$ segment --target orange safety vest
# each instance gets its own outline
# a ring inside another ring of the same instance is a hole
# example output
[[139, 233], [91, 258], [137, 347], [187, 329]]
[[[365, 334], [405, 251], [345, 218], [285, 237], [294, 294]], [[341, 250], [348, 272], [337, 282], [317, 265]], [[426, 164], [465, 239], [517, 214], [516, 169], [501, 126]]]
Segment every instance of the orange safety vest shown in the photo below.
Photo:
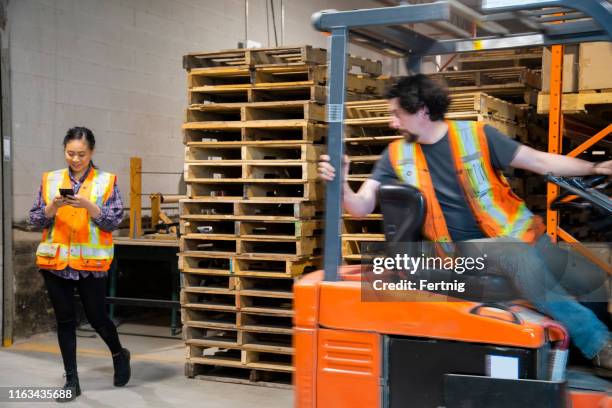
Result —
[[[111, 232], [102, 230], [94, 223], [86, 209], [69, 206], [59, 208], [51, 225], [43, 231], [43, 236], [36, 253], [36, 263], [40, 269], [62, 270], [69, 266], [73, 269], [87, 271], [107, 271], [112, 261], [114, 249], [112, 236]], [[77, 195], [88, 199], [101, 208], [104, 202], [109, 198], [112, 193], [116, 178], [113, 174], [100, 171], [96, 168], [92, 168], [81, 186]], [[50, 205], [54, 197], [59, 196], [59, 188], [71, 188], [68, 168], [45, 173], [42, 182], [42, 197], [46, 205]]]
[[[471, 210], [483, 234], [488, 237], [513, 237], [528, 243], [533, 243], [545, 232], [545, 226], [541, 218], [530, 212], [523, 201], [514, 194], [502, 173], [494, 169], [490, 160], [489, 151], [483, 123], [468, 121], [447, 121], [449, 139], [455, 168], [459, 183], [464, 192]], [[427, 205], [423, 234], [427, 239], [438, 242], [451, 242], [445, 219], [436, 196], [424, 154], [418, 143], [408, 143], [403, 139], [392, 142], [389, 146], [389, 155], [391, 163], [400, 181], [412, 185], [421, 190], [425, 197]]]

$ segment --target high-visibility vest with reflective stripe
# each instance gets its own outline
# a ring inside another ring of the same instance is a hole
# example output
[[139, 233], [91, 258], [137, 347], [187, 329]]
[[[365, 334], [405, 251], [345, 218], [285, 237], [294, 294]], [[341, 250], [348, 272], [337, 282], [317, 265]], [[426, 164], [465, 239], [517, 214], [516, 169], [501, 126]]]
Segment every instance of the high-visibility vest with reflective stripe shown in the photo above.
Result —
[[[490, 159], [488, 146], [483, 124], [478, 122], [464, 121], [447, 121], [452, 158], [459, 183], [465, 194], [469, 206], [483, 234], [488, 237], [512, 237], [531, 243], [544, 233], [545, 227], [541, 218], [532, 214], [521, 199], [513, 193], [504, 176], [493, 168]], [[439, 203], [436, 197], [425, 157], [419, 143], [409, 143], [403, 139], [392, 142], [389, 146], [389, 155], [391, 163], [400, 181], [420, 189], [424, 195], [427, 203], [426, 216], [423, 228], [423, 235], [430, 240], [440, 242], [450, 242], [451, 238]]]
[[[86, 209], [67, 206], [59, 208], [51, 225], [43, 231], [42, 241], [39, 245], [36, 253], [38, 266], [42, 269], [62, 270], [69, 266], [73, 269], [87, 271], [107, 271], [112, 261], [114, 252], [112, 233], [101, 229], [94, 223]], [[91, 201], [101, 208], [112, 193], [116, 177], [115, 175], [92, 168], [78, 191], [77, 195]], [[50, 205], [59, 192], [59, 188], [71, 188], [68, 169], [63, 169], [50, 172], [44, 174], [42, 182], [42, 197], [46, 205]]]

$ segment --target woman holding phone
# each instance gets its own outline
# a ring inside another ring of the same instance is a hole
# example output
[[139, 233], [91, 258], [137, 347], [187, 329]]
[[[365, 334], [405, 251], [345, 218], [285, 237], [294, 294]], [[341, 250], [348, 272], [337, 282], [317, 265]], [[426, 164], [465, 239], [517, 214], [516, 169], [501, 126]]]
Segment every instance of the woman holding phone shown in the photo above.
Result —
[[76, 350], [76, 320], [74, 290], [78, 290], [87, 319], [109, 348], [113, 359], [115, 386], [124, 386], [130, 379], [130, 352], [121, 345], [115, 326], [107, 315], [105, 304], [106, 278], [113, 256], [112, 231], [116, 229], [122, 220], [123, 206], [115, 175], [99, 170], [92, 161], [95, 145], [95, 139], [92, 131], [84, 127], [70, 128], [63, 140], [64, 151], [67, 168], [44, 173], [36, 201], [30, 212], [30, 222], [44, 231], [36, 253], [36, 261], [44, 280], [56, 317], [58, 341], [64, 365], [66, 381], [64, 386], [66, 398], [58, 398], [58, 403], [75, 399], [81, 393], [77, 371]]

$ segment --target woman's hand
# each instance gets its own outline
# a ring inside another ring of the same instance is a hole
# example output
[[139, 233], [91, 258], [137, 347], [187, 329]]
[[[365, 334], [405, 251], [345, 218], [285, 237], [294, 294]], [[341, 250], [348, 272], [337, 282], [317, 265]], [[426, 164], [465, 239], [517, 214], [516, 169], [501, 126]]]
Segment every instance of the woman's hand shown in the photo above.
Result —
[[100, 208], [97, 205], [85, 198], [80, 196], [65, 196], [65, 203], [75, 208], [86, 208], [92, 218], [95, 218], [99, 216], [101, 212]]
[[[335, 170], [330, 163], [330, 157], [327, 155], [321, 155], [320, 160], [318, 164], [318, 174], [321, 179], [327, 182], [332, 181], [335, 177]], [[348, 177], [349, 165], [349, 160], [346, 154], [343, 158], [343, 179], [345, 183]]]
[[65, 197], [59, 195], [54, 197], [52, 201], [49, 205], [45, 207], [44, 212], [45, 212], [45, 216], [49, 219], [53, 218], [56, 214], [58, 209], [66, 205], [67, 205], [65, 198]]

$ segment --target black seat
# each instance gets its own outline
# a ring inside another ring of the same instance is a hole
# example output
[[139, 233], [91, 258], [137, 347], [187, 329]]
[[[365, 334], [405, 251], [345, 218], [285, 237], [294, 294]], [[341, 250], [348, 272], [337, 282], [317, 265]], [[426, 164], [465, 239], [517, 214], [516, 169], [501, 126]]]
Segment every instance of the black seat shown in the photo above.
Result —
[[[383, 215], [383, 225], [386, 241], [386, 256], [393, 257], [398, 254], [406, 254], [417, 257], [422, 255], [426, 247], [421, 232], [426, 213], [426, 200], [422, 193], [413, 186], [401, 184], [386, 184], [379, 187], [379, 200], [381, 211]], [[401, 276], [401, 278], [426, 279], [430, 282], [450, 282], [454, 280], [465, 283], [465, 293], [452, 292], [448, 294], [462, 299], [489, 302], [505, 301], [517, 299], [517, 294], [512, 283], [505, 277], [495, 274], [479, 272], [475, 274], [458, 274], [450, 270], [426, 270], [411, 276]]]

